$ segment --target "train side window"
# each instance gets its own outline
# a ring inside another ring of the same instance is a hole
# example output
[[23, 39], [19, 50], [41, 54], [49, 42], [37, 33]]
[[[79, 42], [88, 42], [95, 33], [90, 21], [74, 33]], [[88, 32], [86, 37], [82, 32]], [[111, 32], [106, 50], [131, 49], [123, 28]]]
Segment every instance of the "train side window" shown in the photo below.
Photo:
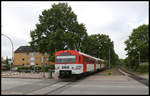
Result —
[[88, 58], [86, 56], [86, 63], [88, 63]]
[[89, 65], [89, 62], [87, 61], [89, 61], [87, 57], [86, 61]]
[[84, 57], [84, 63], [86, 63], [86, 57]]
[[83, 55], [83, 62], [85, 65], [85, 57]]
[[86, 63], [86, 57], [84, 57], [84, 63]]

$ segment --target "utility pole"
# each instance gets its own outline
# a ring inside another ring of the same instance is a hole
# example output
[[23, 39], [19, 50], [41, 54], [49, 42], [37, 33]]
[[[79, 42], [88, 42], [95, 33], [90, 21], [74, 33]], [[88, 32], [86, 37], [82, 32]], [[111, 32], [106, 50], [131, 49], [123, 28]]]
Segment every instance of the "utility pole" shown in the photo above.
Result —
[[43, 78], [45, 78], [45, 70], [44, 57], [44, 53], [42, 53], [42, 67], [43, 71], [42, 69], [43, 73]]
[[44, 69], [44, 76], [43, 76], [45, 79], [45, 52], [44, 55], [43, 59]]
[[110, 47], [109, 49], [109, 70], [110, 68]]

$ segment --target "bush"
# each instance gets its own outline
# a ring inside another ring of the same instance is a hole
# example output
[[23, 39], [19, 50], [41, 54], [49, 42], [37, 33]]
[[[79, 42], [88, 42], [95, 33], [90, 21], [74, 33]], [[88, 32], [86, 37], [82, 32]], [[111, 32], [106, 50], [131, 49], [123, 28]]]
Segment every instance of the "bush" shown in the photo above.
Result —
[[50, 69], [55, 69], [55, 65], [53, 64], [54, 65], [50, 65]]
[[55, 66], [53, 65], [48, 65], [50, 66], [46, 66], [45, 70], [47, 73], [49, 69], [52, 69], [53, 70]]
[[[17, 69], [18, 72], [30, 70], [32, 69], [31, 65], [30, 67], [26, 66], [19, 66]], [[50, 69], [54, 70], [55, 69], [55, 65], [47, 65], [49, 66], [45, 66], [45, 72], [48, 72], [49, 68]], [[44, 71], [44, 67], [38, 66], [33, 67], [35, 68], [35, 72], [36, 71], [38, 70], [43, 72]]]
[[17, 71], [22, 72], [20, 71], [27, 70], [31, 70], [31, 68], [26, 66], [19, 66], [17, 69]]
[[[49, 65], [45, 67], [45, 72], [48, 72], [49, 68], [50, 69], [54, 70], [55, 68], [55, 66], [53, 65]], [[41, 70], [43, 73], [44, 69], [43, 66], [41, 69], [43, 70]]]
[[109, 71], [108, 75], [112, 75], [111, 71], [110, 73]]
[[149, 72], [149, 64], [147, 63], [142, 63], [144, 64], [140, 64], [136, 71], [136, 72], [143, 73]]
[[41, 70], [41, 67], [40, 66], [36, 66], [35, 69], [36, 70]]

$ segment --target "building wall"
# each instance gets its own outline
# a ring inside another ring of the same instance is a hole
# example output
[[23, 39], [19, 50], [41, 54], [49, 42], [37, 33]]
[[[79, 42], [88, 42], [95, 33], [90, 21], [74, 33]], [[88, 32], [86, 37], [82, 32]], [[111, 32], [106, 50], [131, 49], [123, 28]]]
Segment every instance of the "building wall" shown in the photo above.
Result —
[[14, 66], [22, 66], [24, 63], [24, 66], [30, 66], [31, 64], [31, 58], [33, 54], [34, 60], [34, 65], [39, 66], [41, 66], [42, 60], [42, 59], [44, 56], [44, 61], [43, 59], [45, 65], [46, 64], [50, 64], [50, 62], [48, 62], [48, 57], [49, 55], [48, 54], [44, 54], [44, 55], [43, 57], [39, 52], [34, 52], [34, 54], [31, 53], [33, 52], [27, 53], [28, 52], [24, 53], [24, 55], [21, 53], [14, 53]]

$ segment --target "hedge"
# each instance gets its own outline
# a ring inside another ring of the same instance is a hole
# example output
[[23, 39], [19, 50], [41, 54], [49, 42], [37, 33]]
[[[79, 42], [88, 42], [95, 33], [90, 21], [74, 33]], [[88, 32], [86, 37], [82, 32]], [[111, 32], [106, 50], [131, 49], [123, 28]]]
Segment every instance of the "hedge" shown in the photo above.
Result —
[[143, 63], [145, 64], [140, 64], [136, 71], [136, 72], [143, 73], [149, 72], [149, 64], [147, 63]]
[[[48, 72], [49, 68], [50, 69], [54, 70], [55, 68], [55, 66], [53, 65], [47, 65], [49, 66], [45, 66], [45, 72]], [[40, 71], [44, 71], [44, 70], [43, 66], [41, 69], [43, 69]]]
[[31, 70], [31, 67], [25, 66], [19, 66], [17, 69], [17, 71], [21, 72], [19, 71], [23, 70]]
[[[21, 72], [21, 70], [32, 70], [32, 67], [30, 66], [31, 67], [27, 66], [19, 66], [17, 69], [17, 71]], [[45, 66], [45, 72], [48, 72], [49, 68], [50, 69], [54, 70], [55, 69], [55, 65], [47, 65], [49, 66]], [[44, 70], [44, 66], [40, 67], [42, 66], [35, 66], [33, 70], [38, 70], [43, 72]]]

